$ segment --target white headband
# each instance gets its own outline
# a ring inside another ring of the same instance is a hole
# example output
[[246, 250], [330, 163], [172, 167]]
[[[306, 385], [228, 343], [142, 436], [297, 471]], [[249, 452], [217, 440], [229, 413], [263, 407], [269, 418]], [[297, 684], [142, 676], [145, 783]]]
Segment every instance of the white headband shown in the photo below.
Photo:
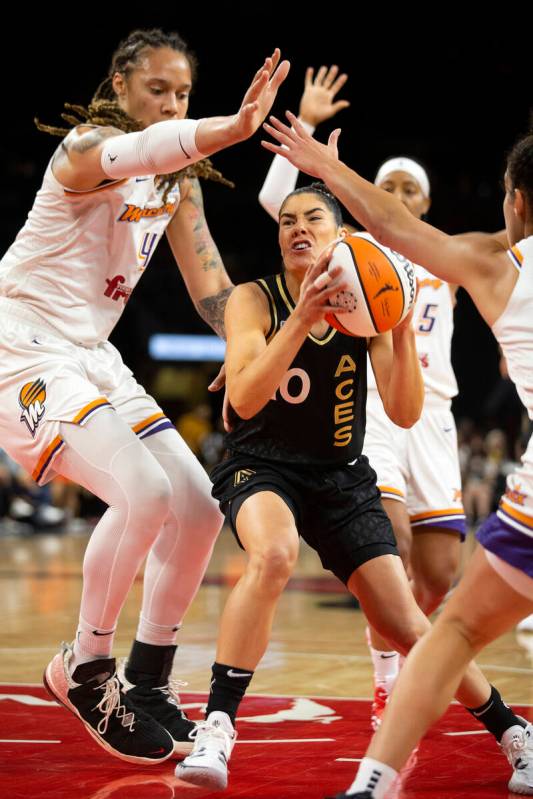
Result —
[[430, 197], [430, 183], [425, 169], [419, 164], [410, 158], [404, 157], [400, 157], [390, 159], [383, 163], [379, 169], [374, 182], [377, 185], [383, 182], [386, 177], [391, 173], [395, 171], [402, 171], [407, 173], [413, 177], [419, 185], [425, 197]]

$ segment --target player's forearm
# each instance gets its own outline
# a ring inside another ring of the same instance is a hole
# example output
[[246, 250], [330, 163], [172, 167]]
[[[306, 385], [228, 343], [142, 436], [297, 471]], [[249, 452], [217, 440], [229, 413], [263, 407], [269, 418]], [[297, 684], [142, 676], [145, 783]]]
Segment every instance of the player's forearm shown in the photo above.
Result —
[[424, 385], [415, 340], [415, 334], [410, 326], [406, 329], [402, 328], [393, 331], [393, 356], [385, 406], [386, 413], [394, 423], [403, 428], [409, 428], [419, 419], [422, 411], [424, 399]]
[[205, 155], [210, 155], [216, 152], [239, 142], [243, 140], [243, 135], [236, 123], [236, 115], [225, 116], [205, 118], [200, 121], [196, 133], [196, 148]]
[[263, 409], [270, 400], [274, 399], [277, 390], [284, 376], [305, 340], [310, 328], [293, 313], [259, 356], [235, 374], [231, 368], [231, 363], [227, 364], [227, 381], [230, 404], [242, 419], [249, 419]]
[[225, 308], [230, 295], [235, 287], [231, 284], [216, 292], [196, 300], [195, 305], [199, 314], [204, 320], [222, 339], [226, 339], [226, 334], [224, 320]]
[[358, 222], [380, 242], [403, 253], [401, 245], [404, 238], [403, 231], [412, 219], [409, 211], [394, 197], [363, 178], [343, 163], [332, 158], [325, 158], [320, 168], [320, 177], [333, 193], [344, 205]]

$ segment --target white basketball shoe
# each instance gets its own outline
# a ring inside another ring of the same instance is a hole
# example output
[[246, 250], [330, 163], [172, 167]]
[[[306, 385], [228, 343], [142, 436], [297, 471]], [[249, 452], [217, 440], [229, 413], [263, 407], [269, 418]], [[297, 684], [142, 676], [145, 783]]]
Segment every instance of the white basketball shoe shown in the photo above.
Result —
[[205, 722], [200, 722], [190, 736], [194, 741], [193, 751], [176, 767], [175, 775], [182, 780], [191, 784], [218, 790], [224, 790], [228, 783], [228, 764], [237, 734], [227, 713], [220, 711], [215, 711], [210, 713]]

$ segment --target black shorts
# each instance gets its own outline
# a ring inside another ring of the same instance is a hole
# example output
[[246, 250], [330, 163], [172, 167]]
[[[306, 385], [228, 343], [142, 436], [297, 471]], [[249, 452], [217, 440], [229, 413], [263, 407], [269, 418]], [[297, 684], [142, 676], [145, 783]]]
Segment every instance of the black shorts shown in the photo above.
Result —
[[228, 453], [225, 459], [210, 474], [213, 484], [212, 495], [216, 498], [240, 546], [236, 528], [237, 513], [246, 498], [259, 491], [272, 491], [281, 497], [293, 513], [298, 533], [318, 554], [324, 568], [331, 570], [342, 582], [347, 583], [353, 571], [367, 561], [384, 554], [398, 554], [392, 526], [382, 506], [380, 493], [376, 484], [376, 475], [365, 456], [360, 456], [355, 464], [336, 467], [304, 467], [264, 460], [239, 453]]

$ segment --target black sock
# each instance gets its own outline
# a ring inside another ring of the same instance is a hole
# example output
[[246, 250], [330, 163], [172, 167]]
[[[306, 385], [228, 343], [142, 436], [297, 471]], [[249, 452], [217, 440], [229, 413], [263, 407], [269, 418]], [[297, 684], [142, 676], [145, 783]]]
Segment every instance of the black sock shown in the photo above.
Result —
[[253, 676], [253, 671], [214, 662], [212, 669], [211, 690], [206, 710], [206, 718], [212, 711], [222, 711], [228, 714], [234, 726], [235, 719], [239, 705], [243, 698]]
[[514, 725], [525, 727], [526, 723], [513, 712], [511, 708], [504, 703], [499, 693], [495, 687], [491, 685], [491, 694], [487, 702], [477, 708], [466, 708], [470, 713], [483, 724], [486, 728], [496, 739], [499, 743], [506, 729]]
[[134, 640], [124, 673], [127, 680], [136, 685], [145, 682], [154, 682], [158, 685], [167, 685], [177, 645], [160, 646], [148, 644]]

